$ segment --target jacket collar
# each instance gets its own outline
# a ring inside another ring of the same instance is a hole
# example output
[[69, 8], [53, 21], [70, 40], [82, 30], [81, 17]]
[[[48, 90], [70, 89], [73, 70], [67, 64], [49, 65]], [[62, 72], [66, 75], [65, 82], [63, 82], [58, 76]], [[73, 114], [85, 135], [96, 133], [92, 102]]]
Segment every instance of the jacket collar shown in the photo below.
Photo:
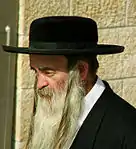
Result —
[[108, 108], [110, 103], [111, 95], [113, 95], [113, 92], [107, 82], [104, 81], [106, 88], [103, 93], [100, 97], [99, 99], [94, 106], [91, 111], [88, 115], [80, 129], [70, 149], [81, 149], [86, 148], [84, 149], [89, 149], [93, 148], [96, 138], [97, 134], [99, 131], [101, 125], [106, 114], [106, 112]]

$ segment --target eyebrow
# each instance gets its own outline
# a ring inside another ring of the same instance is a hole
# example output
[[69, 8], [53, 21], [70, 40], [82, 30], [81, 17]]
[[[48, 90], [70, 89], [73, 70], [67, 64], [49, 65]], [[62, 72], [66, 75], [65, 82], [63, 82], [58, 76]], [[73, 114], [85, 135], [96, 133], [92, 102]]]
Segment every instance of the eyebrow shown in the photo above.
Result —
[[41, 66], [37, 68], [41, 71], [50, 70], [55, 71], [55, 69], [49, 67]]
[[[37, 68], [41, 71], [43, 71], [50, 70], [55, 71], [55, 69], [49, 67], [43, 66], [41, 66]], [[30, 69], [35, 70], [37, 70], [35, 68], [31, 66]]]

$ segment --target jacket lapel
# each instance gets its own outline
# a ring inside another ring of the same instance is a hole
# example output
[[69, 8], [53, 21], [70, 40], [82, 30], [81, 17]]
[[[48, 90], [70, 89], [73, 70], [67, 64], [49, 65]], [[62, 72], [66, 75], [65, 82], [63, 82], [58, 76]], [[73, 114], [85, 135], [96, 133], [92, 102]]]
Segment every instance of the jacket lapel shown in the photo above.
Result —
[[106, 88], [101, 96], [94, 106], [90, 113], [88, 115], [80, 129], [70, 149], [93, 149], [94, 147], [95, 142], [97, 134], [98, 134], [100, 128], [106, 114], [107, 109], [109, 104], [109, 99], [111, 98], [111, 94], [113, 94], [113, 92], [110, 88], [108, 84], [106, 82]]

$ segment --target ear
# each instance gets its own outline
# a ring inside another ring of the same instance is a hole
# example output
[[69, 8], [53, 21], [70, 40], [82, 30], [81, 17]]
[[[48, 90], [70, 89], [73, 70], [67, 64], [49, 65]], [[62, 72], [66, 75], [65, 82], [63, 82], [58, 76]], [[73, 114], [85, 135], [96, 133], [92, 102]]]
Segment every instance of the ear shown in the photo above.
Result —
[[84, 80], [82, 81], [86, 80], [88, 74], [89, 68], [89, 66], [87, 62], [83, 61], [79, 61], [77, 67], [78, 65], [79, 73], [80, 71], [81, 80]]

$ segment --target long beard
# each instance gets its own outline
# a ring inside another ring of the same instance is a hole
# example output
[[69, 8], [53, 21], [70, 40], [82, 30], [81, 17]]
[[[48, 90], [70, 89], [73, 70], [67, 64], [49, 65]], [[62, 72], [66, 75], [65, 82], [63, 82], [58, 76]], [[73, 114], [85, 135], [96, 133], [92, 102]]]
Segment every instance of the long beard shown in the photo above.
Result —
[[84, 88], [82, 86], [78, 69], [69, 71], [69, 79], [67, 83], [65, 83], [65, 87], [59, 89], [59, 92], [55, 92], [54, 90], [50, 90], [46, 88], [43, 89], [39, 91], [37, 91], [37, 102], [36, 113], [33, 120], [33, 125], [31, 129], [32, 130], [31, 137], [30, 141], [29, 142], [28, 148], [33, 149], [67, 149], [69, 146], [77, 130], [77, 125], [79, 116], [81, 112], [82, 106], [82, 99], [84, 98], [85, 94]]

